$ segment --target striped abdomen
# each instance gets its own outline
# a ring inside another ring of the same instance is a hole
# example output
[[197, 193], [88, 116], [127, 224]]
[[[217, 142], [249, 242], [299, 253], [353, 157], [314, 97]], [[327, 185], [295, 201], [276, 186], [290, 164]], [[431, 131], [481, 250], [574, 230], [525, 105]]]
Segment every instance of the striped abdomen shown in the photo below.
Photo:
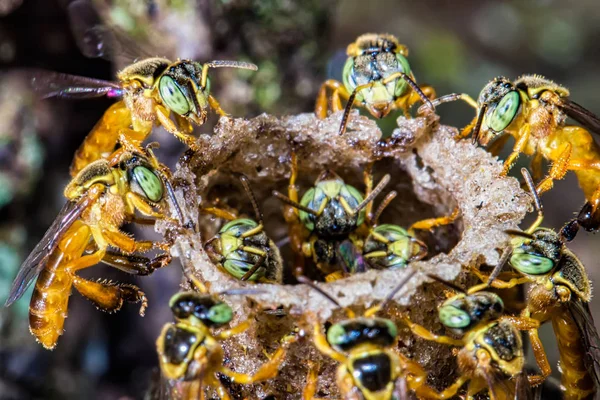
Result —
[[567, 309], [563, 309], [563, 311], [558, 313], [552, 318], [552, 322], [557, 342], [560, 355], [560, 362], [562, 373], [561, 383], [564, 388], [563, 397], [566, 400], [574, 400], [593, 399], [597, 389], [593, 378], [588, 371], [584, 362], [588, 349], [586, 349], [580, 332], [578, 326]]
[[[70, 170], [71, 176], [75, 176], [79, 171], [92, 162], [102, 158], [104, 156], [113, 152], [118, 141], [120, 133], [127, 131], [131, 132], [132, 118], [130, 110], [127, 108], [125, 102], [121, 100], [110, 107], [96, 124], [92, 130], [87, 136], [76, 152]], [[147, 124], [149, 129], [144, 129], [133, 139], [142, 141], [149, 135], [152, 124]]]
[[91, 236], [90, 228], [78, 219], [67, 231], [60, 241], [57, 247], [49, 257], [47, 265], [38, 276], [32, 296], [29, 311], [29, 319], [30, 331], [43, 346], [48, 349], [53, 349], [59, 337], [63, 332], [64, 321], [67, 316], [67, 307], [73, 281], [72, 275], [64, 269], [72, 260], [81, 257], [89, 243]]

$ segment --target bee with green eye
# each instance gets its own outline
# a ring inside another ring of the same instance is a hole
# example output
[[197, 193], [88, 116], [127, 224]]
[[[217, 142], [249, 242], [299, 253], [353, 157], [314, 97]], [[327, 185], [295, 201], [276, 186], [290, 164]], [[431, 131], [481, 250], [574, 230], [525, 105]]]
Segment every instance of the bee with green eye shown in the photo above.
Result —
[[[270, 379], [277, 375], [280, 364], [284, 361], [287, 347], [296, 340], [294, 335], [285, 336], [281, 341], [281, 345], [264, 365], [259, 367], [255, 373], [250, 375], [233, 371], [224, 365], [225, 357], [221, 345], [222, 341], [240, 334], [250, 327], [250, 322], [247, 320], [232, 328], [215, 333], [214, 330], [222, 327], [233, 320], [233, 312], [231, 307], [216, 297], [208, 294], [206, 287], [194, 277], [189, 278], [199, 291], [179, 292], [171, 298], [169, 305], [174, 316], [176, 323], [166, 323], [156, 343], [162, 377], [168, 380], [186, 384], [185, 399], [204, 399], [203, 386], [214, 388], [221, 400], [231, 400], [230, 395], [219, 379], [221, 375], [227, 376], [233, 383], [252, 384]], [[219, 295], [240, 294], [240, 291], [232, 290]]]
[[[520, 155], [524, 154], [531, 157], [531, 169], [539, 195], [553, 188], [554, 181], [563, 179], [568, 171], [574, 172], [584, 193], [586, 201], [578, 216], [563, 228], [562, 235], [572, 241], [580, 227], [588, 231], [597, 231], [600, 227], [600, 172], [597, 165], [600, 160], [600, 148], [596, 143], [592, 134], [600, 135], [600, 118], [570, 99], [569, 89], [539, 75], [525, 75], [513, 81], [503, 77], [497, 77], [483, 88], [476, 102], [468, 94], [450, 94], [434, 100], [434, 105], [455, 100], [463, 100], [476, 110], [476, 115], [470, 124], [466, 126], [458, 137], [463, 138], [471, 134], [475, 142], [485, 145], [494, 140], [488, 149], [494, 154], [498, 154], [511, 136], [516, 140], [512, 151], [505, 161], [501, 176], [506, 176]], [[543, 164], [544, 159], [553, 165], [544, 177]], [[569, 117], [578, 122], [581, 126], [566, 124]]]
[[[510, 288], [520, 284], [529, 284], [526, 308], [522, 311], [522, 316], [537, 320], [541, 323], [551, 321], [557, 341], [561, 360], [562, 380], [566, 398], [574, 399], [593, 398], [600, 388], [600, 338], [589, 309], [589, 303], [592, 297], [591, 285], [583, 264], [566, 246], [558, 233], [550, 229], [540, 227], [543, 219], [543, 210], [531, 178], [524, 168], [523, 174], [534, 198], [539, 218], [525, 231], [506, 231], [514, 237], [501, 260], [489, 277], [474, 271], [481, 279], [488, 282], [478, 287]], [[551, 368], [541, 344], [537, 329], [531, 329], [529, 334], [537, 361], [543, 375], [542, 379], [550, 375]], [[496, 279], [507, 262], [517, 273], [516, 277], [507, 282]]]
[[[128, 140], [142, 142], [149, 136], [154, 125], [160, 125], [191, 148], [195, 148], [196, 139], [192, 134], [193, 128], [192, 124], [203, 125], [211, 108], [221, 115], [226, 115], [215, 98], [211, 94], [208, 73], [210, 68], [230, 67], [254, 70], [258, 68], [253, 64], [234, 61], [213, 61], [202, 64], [192, 60], [183, 60], [171, 61], [163, 58], [153, 57], [137, 61], [117, 73], [118, 82], [114, 82], [39, 70], [34, 72], [30, 78], [33, 89], [43, 98], [55, 97], [76, 99], [107, 96], [119, 100], [109, 108], [88, 135], [76, 153], [70, 170], [73, 176], [91, 162], [101, 158], [104, 154], [113, 152], [120, 135], [124, 135]], [[172, 115], [175, 121], [170, 120]]]
[[[386, 305], [411, 278], [415, 275], [415, 271], [410, 271], [381, 303], [366, 310], [360, 318], [351, 309], [344, 308], [348, 318], [331, 325], [325, 335], [320, 323], [313, 317], [313, 338], [314, 344], [320, 352], [339, 363], [337, 371], [337, 384], [342, 398], [354, 398], [357, 393], [366, 400], [387, 400], [408, 398], [408, 393], [402, 392], [399, 382], [405, 380], [405, 387], [415, 391], [418, 396], [434, 392], [427, 387], [422, 376], [427, 374], [420, 366], [394, 350], [398, 337], [398, 328], [392, 320], [374, 315], [384, 309]], [[317, 392], [318, 376], [312, 370], [302, 396], [304, 400], [313, 400], [307, 395]], [[324, 291], [306, 277], [300, 276], [298, 280], [314, 289], [338, 307], [342, 308], [336, 299]]]
[[265, 233], [261, 214], [255, 197], [245, 176], [241, 176], [240, 179], [244, 189], [251, 201], [256, 219], [240, 218], [227, 211], [214, 207], [206, 207], [201, 211], [229, 220], [212, 239], [206, 242], [205, 248], [212, 261], [225, 271], [234, 277], [243, 281], [255, 281], [281, 283], [283, 278], [283, 262], [277, 246]]
[[[427, 340], [458, 347], [457, 360], [460, 376], [456, 381], [441, 392], [432, 391], [425, 398], [445, 399], [454, 397], [464, 384], [469, 382], [466, 395], [466, 399], [473, 399], [475, 395], [487, 389], [491, 400], [498, 399], [498, 388], [501, 384], [505, 386], [503, 392], [517, 390], [508, 384], [524, 374], [523, 370], [525, 362], [520, 330], [530, 330], [539, 328], [539, 322], [531, 318], [503, 316], [504, 306], [502, 299], [493, 292], [477, 291], [473, 288], [467, 292], [456, 286], [433, 275], [427, 276], [446, 285], [458, 292], [442, 303], [438, 309], [439, 320], [447, 328], [460, 335], [460, 339], [433, 333], [423, 326], [413, 323], [407, 316], [403, 317], [404, 321], [414, 334]], [[525, 378], [534, 385], [543, 382], [543, 377], [533, 375]], [[516, 395], [509, 398], [521, 398]]]
[[[347, 51], [348, 58], [343, 70], [343, 83], [333, 80], [327, 80], [320, 88], [316, 102], [315, 113], [321, 120], [327, 116], [328, 106], [330, 100], [333, 113], [342, 110], [341, 98], [348, 100], [340, 129], [340, 135], [345, 131], [346, 123], [350, 111], [355, 101], [368, 110], [370, 114], [379, 119], [385, 117], [394, 109], [402, 110], [409, 118], [409, 109], [419, 100], [429, 105], [433, 111], [430, 100], [435, 97], [435, 90], [428, 85], [418, 86], [411, 70], [407, 59], [408, 51], [407, 47], [399, 43], [397, 38], [389, 34], [365, 34], [358, 37], [356, 41], [348, 46]], [[332, 90], [330, 98], [327, 97], [327, 89]]]
[[[298, 189], [296, 182], [298, 171], [296, 155], [292, 154], [290, 179], [288, 189], [288, 197], [275, 190], [272, 194], [288, 205], [284, 209], [284, 216], [289, 226], [289, 234], [292, 248], [299, 256], [312, 258], [322, 272], [329, 274], [340, 269], [337, 253], [338, 244], [346, 240], [365, 221], [365, 210], [389, 182], [391, 176], [385, 175], [376, 187], [364, 197], [355, 187], [345, 183], [343, 179], [332, 171], [324, 171], [317, 179], [314, 186], [307, 191], [299, 201]], [[365, 174], [367, 188], [372, 187], [372, 178], [369, 174]], [[297, 262], [297, 275], [302, 275], [303, 266]]]

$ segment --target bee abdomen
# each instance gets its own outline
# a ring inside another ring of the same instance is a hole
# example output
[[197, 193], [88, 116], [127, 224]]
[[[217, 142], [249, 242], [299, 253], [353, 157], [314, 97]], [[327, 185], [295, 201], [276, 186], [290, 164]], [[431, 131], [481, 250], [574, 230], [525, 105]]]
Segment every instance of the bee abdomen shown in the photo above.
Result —
[[582, 338], [575, 322], [567, 310], [552, 318], [553, 327], [557, 341], [560, 357], [560, 363], [562, 371], [561, 383], [563, 388], [563, 395], [565, 400], [576, 400], [593, 399], [598, 389], [586, 366], [584, 359], [588, 349], [584, 348]]
[[72, 281], [69, 275], [63, 271], [56, 271], [48, 268], [41, 271], [35, 286], [31, 299], [29, 311], [29, 321], [30, 331], [43, 346], [47, 349], [52, 349], [55, 347], [59, 337], [63, 332], [64, 321], [67, 315], [67, 310]]

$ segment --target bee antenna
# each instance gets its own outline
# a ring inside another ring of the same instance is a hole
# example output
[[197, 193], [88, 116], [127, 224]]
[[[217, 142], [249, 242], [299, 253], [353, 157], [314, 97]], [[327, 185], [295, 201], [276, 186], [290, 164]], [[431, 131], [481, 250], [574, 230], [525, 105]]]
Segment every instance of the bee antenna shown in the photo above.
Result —
[[[507, 246], [504, 250], [498, 263], [494, 268], [491, 274], [490, 274], [486, 283], [487, 286], [491, 286], [492, 282], [495, 280], [508, 262], [512, 253], [512, 246]], [[517, 231], [519, 234], [524, 232]]]
[[393, 200], [397, 195], [397, 191], [390, 191], [386, 196], [377, 209], [372, 219], [371, 225], [376, 226], [379, 219], [379, 218], [384, 210]]
[[524, 231], [513, 229], [508, 229], [504, 231], [507, 234], [513, 236], [517, 236], [522, 237], [528, 239], [534, 239], [533, 235], [531, 233]]
[[455, 291], [459, 293], [467, 294], [467, 292], [463, 289], [457, 285], [449, 281], [443, 279], [435, 275], [431, 274], [426, 274], [427, 277], [431, 279], [441, 283], [447, 286]]
[[478, 143], [480, 134], [481, 127], [484, 116], [487, 109], [487, 104], [483, 104], [480, 108], [476, 123], [473, 130], [473, 136], [472, 136], [474, 144]]
[[227, 289], [216, 294], [219, 296], [242, 295], [250, 295], [263, 294], [268, 293], [266, 290], [260, 289], [240, 288], [236, 288], [234, 289]]
[[309, 286], [327, 299], [339, 308], [343, 308], [338, 301], [329, 294], [323, 290], [318, 286], [311, 280], [307, 277], [302, 275], [296, 278], [299, 282], [308, 286]]
[[534, 184], [530, 172], [525, 168], [521, 168], [521, 173], [525, 180], [530, 192], [534, 199], [534, 204], [538, 214], [543, 214], [543, 206], [537, 190]]
[[[156, 172], [159, 174], [167, 190], [167, 193], [173, 204], [174, 209], [177, 216], [181, 224], [184, 224], [184, 216], [181, 208], [177, 199], [173, 188], [165, 174], [157, 170]], [[192, 221], [188, 221], [184, 226], [192, 226], [196, 232], [196, 225]]]
[[389, 182], [391, 178], [389, 174], [386, 174], [381, 180], [379, 183], [373, 190], [353, 211], [354, 214], [358, 213], [362, 209], [376, 197], [385, 187]]
[[274, 190], [272, 194], [280, 200], [289, 205], [300, 210], [308, 213], [315, 216], [318, 216], [318, 212], [312, 209], [302, 205], [290, 199], [286, 196], [279, 192]]
[[243, 175], [239, 178], [246, 193], [250, 199], [255, 215], [259, 223], [262, 224], [263, 222], [263, 216], [258, 206], [258, 204], [255, 196], [252, 190], [251, 190], [248, 178], [244, 175]]
[[411, 270], [398, 284], [386, 297], [382, 302], [375, 306], [365, 311], [364, 316], [369, 317], [375, 314], [384, 308], [395, 296], [404, 285], [416, 274], [417, 270]]
[[348, 119], [349, 119], [349, 115], [354, 103], [357, 94], [359, 90], [362, 90], [363, 86], [358, 86], [360, 87], [355, 88], [353, 92], [351, 94], [346, 105], [338, 133], [340, 136], [342, 135], [346, 132]]
[[234, 68], [245, 69], [254, 71], [258, 71], [258, 66], [252, 63], [232, 60], [214, 60], [207, 63], [210, 68], [224, 68], [222, 67]]
[[259, 269], [266, 258], [265, 256], [260, 256], [258, 260], [255, 263], [252, 268], [249, 269], [239, 280], [246, 281]]

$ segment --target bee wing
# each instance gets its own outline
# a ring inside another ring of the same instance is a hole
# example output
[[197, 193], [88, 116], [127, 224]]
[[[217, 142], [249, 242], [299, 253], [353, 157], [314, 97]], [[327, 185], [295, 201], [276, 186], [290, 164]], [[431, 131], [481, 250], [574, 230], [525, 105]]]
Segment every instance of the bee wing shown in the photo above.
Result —
[[22, 264], [12, 285], [10, 293], [6, 301], [5, 306], [9, 306], [21, 297], [30, 284], [39, 274], [45, 267], [49, 256], [56, 247], [60, 239], [76, 220], [80, 218], [82, 213], [90, 205], [84, 199], [78, 202], [68, 202], [64, 205], [59, 214], [40, 241]]
[[600, 135], [600, 118], [582, 106], [568, 99], [564, 98], [562, 100], [562, 108], [567, 115], [573, 119], [592, 132]]
[[78, 46], [84, 55], [90, 58], [103, 58], [109, 61], [113, 61], [117, 58], [128, 64], [132, 63], [140, 58], [148, 58], [152, 56], [150, 52], [146, 50], [133, 40], [126, 33], [114, 26], [104, 25], [94, 7], [89, 0], [75, 0], [69, 4], [67, 9], [72, 32]]
[[120, 85], [114, 82], [66, 74], [38, 69], [25, 69], [17, 72], [28, 82], [29, 88], [39, 97], [43, 99], [53, 97], [73, 99], [81, 99], [99, 97], [105, 96], [110, 97], [120, 97], [122, 93], [122, 89]]
[[537, 396], [535, 391], [533, 387], [531, 386], [527, 377], [527, 372], [523, 371], [516, 376], [515, 379], [514, 400], [536, 400]]
[[336, 246], [336, 255], [341, 265], [344, 269], [344, 271], [352, 273], [363, 272], [367, 271], [368, 265], [362, 255], [358, 250], [354, 244], [349, 240], [345, 240]]
[[577, 299], [576, 301], [570, 301], [567, 306], [570, 313], [580, 333], [583, 345], [587, 352], [584, 357], [584, 361], [589, 374], [593, 377], [596, 387], [600, 387], [600, 337], [595, 325], [591, 312], [589, 308], [589, 304]]

